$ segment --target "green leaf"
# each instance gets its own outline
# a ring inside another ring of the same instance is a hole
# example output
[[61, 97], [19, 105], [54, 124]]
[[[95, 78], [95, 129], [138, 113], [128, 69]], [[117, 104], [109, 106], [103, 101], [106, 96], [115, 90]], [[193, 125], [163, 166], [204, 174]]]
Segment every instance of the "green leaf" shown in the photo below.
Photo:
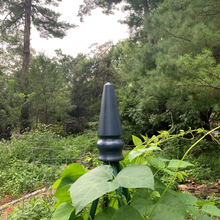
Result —
[[75, 182], [74, 181], [66, 177], [65, 176], [62, 180], [61, 178], [61, 181], [57, 189], [57, 191], [63, 187], [67, 185], [71, 185]]
[[116, 210], [115, 209], [111, 207], [108, 207], [106, 208], [100, 212], [96, 215], [96, 220], [110, 220], [113, 216], [114, 215]]
[[114, 182], [118, 183], [121, 186], [127, 188], [149, 188], [153, 190], [154, 190], [154, 179], [153, 174], [151, 170], [148, 166], [139, 164], [135, 164], [133, 165], [129, 165], [123, 169], [119, 173], [113, 181]]
[[113, 178], [113, 171], [111, 166], [107, 165], [103, 166], [101, 166], [94, 169], [80, 177], [77, 181], [73, 183], [69, 190], [70, 191], [70, 195], [72, 199], [72, 203], [75, 208], [76, 212], [76, 214], [80, 211], [87, 205], [91, 202], [108, 192], [110, 192], [115, 190], [120, 186], [115, 182], [107, 182]]
[[81, 165], [77, 163], [74, 163], [66, 167], [66, 169], [64, 170], [62, 174], [62, 178], [60, 179], [62, 179], [66, 177], [74, 181], [75, 181], [81, 176], [85, 173], [84, 166]]
[[157, 150], [161, 151], [161, 148], [154, 145], [152, 146], [151, 146], [145, 149], [139, 149], [137, 150], [143, 153], [148, 153], [152, 151]]
[[196, 205], [197, 203], [197, 198], [194, 196], [190, 194], [188, 194], [178, 193], [177, 196], [184, 204], [189, 205]]
[[200, 215], [198, 211], [196, 210], [191, 206], [187, 206], [187, 210], [193, 215], [196, 217], [198, 217]]
[[158, 157], [158, 159], [165, 162], [169, 162], [171, 160], [164, 158]]
[[169, 207], [168, 209], [171, 211], [175, 211], [176, 212], [182, 216], [187, 216], [186, 207], [184, 203], [175, 195], [174, 195], [167, 191], [161, 200], [160, 203], [165, 205]]
[[198, 216], [196, 220], [215, 220], [212, 218], [207, 216], [201, 215], [199, 216]]
[[135, 146], [139, 146], [142, 145], [142, 140], [139, 138], [133, 135], [132, 134], [132, 139]]
[[213, 206], [215, 205], [215, 202], [209, 202], [201, 201], [197, 201], [198, 206], [204, 206], [205, 204], [209, 204]]
[[181, 160], [174, 160], [174, 159], [170, 161], [168, 165], [168, 168], [177, 168], [180, 162], [182, 163], [180, 165], [179, 168], [184, 168], [188, 166], [194, 166], [194, 165], [188, 162], [184, 161], [181, 162]]
[[51, 220], [69, 220], [69, 218], [74, 210], [74, 207], [72, 205], [65, 203], [62, 204], [57, 208], [52, 217]]
[[173, 172], [168, 169], [163, 169], [163, 171], [172, 176], [174, 175], [174, 172]]
[[142, 154], [143, 153], [136, 150], [133, 150], [129, 153], [128, 158], [130, 161], [131, 161]]
[[146, 143], [146, 144], [149, 143], [149, 139], [147, 135], [146, 136], [146, 137], [142, 135], [141, 135], [144, 140]]
[[56, 203], [55, 204], [53, 207], [53, 209], [57, 209], [62, 203], [66, 202], [67, 203], [71, 203], [72, 200], [71, 199], [69, 195], [69, 201], [60, 201], [60, 200]]
[[84, 220], [83, 217], [76, 217], [72, 219], [69, 220]]
[[128, 206], [123, 206], [117, 210], [111, 220], [143, 220], [142, 216], [140, 214], [134, 207], [127, 205]]
[[128, 158], [130, 161], [131, 161], [135, 159], [137, 157], [138, 157], [143, 154], [148, 154], [152, 152], [154, 150], [161, 150], [161, 148], [154, 146], [153, 147], [149, 147], [144, 149], [135, 149], [130, 152], [129, 151]]
[[118, 209], [118, 199], [116, 198], [111, 198], [109, 202], [109, 206], [112, 207], [116, 209]]
[[160, 169], [166, 168], [165, 167], [165, 163], [162, 161], [157, 159], [157, 158], [148, 157], [144, 158], [149, 162], [151, 163], [151, 165], [156, 167]]
[[[161, 204], [159, 203], [153, 212], [149, 219], [150, 220], [184, 220], [184, 219], [179, 213], [174, 210], [170, 209], [170, 207], [164, 204]], [[155, 205], [151, 205], [150, 204], [149, 209], [153, 210], [152, 209], [154, 206]]]
[[205, 204], [202, 208], [201, 210], [212, 215], [214, 215], [220, 217], [220, 210], [215, 206], [213, 206], [209, 204]]
[[130, 161], [131, 161], [137, 157], [143, 154], [148, 154], [152, 152], [154, 150], [161, 150], [161, 148], [154, 146], [152, 147], [151, 147], [144, 149], [135, 149], [130, 152], [129, 151], [128, 157]]
[[138, 189], [133, 195], [133, 197], [132, 197], [130, 205], [134, 207], [137, 211], [138, 210], [141, 215], [145, 214], [146, 212], [147, 199], [148, 197], [147, 190], [145, 189]]
[[70, 193], [69, 191], [68, 191], [72, 184], [68, 184], [70, 185], [66, 185], [55, 192], [54, 197], [60, 200], [61, 203], [61, 201], [63, 202], [67, 202], [67, 204], [70, 200], [71, 202]]
[[153, 191], [148, 194], [155, 197], [160, 197], [161, 196], [159, 192], [157, 191]]
[[58, 179], [58, 181], [57, 179], [53, 185], [53, 189], [54, 191], [57, 187], [58, 188], [59, 185], [61, 181], [61, 179]]

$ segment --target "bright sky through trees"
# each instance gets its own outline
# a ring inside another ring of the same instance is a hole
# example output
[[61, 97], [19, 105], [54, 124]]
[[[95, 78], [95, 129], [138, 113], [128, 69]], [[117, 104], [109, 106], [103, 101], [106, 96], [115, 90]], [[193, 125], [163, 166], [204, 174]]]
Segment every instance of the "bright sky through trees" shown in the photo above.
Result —
[[61, 39], [57, 39], [53, 38], [48, 40], [40, 38], [38, 32], [32, 26], [31, 33], [31, 47], [35, 49], [37, 52], [44, 51], [46, 55], [51, 56], [55, 56], [54, 49], [61, 49], [64, 54], [75, 56], [79, 53], [87, 53], [91, 50], [87, 48], [92, 45], [90, 44], [97, 43], [102, 44], [112, 39], [115, 44], [119, 40], [128, 37], [128, 30], [126, 25], [122, 25], [117, 21], [121, 19], [125, 16], [121, 11], [116, 12], [115, 15], [106, 16], [98, 9], [92, 12], [92, 16], [86, 17], [85, 16], [84, 23], [80, 23], [79, 17], [77, 17], [79, 5], [84, 2], [81, 0], [64, 0], [60, 4], [58, 8], [53, 8], [53, 10], [57, 11], [62, 14], [59, 20], [66, 21], [79, 25], [80, 27], [69, 30], [67, 37]]

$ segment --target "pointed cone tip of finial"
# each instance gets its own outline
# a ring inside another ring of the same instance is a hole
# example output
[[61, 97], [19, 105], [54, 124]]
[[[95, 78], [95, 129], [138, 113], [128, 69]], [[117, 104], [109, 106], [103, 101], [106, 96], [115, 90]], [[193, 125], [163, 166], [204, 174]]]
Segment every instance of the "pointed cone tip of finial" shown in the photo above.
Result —
[[108, 136], [106, 137], [113, 136], [119, 136], [123, 134], [118, 109], [115, 93], [114, 87], [112, 83], [107, 82], [104, 86], [102, 99], [100, 116], [99, 119], [98, 136], [101, 137]]

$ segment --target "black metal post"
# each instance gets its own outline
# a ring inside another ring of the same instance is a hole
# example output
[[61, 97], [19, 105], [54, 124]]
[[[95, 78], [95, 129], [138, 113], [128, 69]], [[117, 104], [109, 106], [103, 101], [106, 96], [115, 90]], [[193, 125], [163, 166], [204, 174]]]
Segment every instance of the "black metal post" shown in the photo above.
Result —
[[[102, 99], [100, 116], [99, 121], [98, 133], [99, 139], [97, 143], [97, 147], [99, 151], [98, 160], [103, 161], [103, 165], [111, 164], [114, 176], [116, 176], [121, 170], [119, 162], [124, 159], [122, 151], [124, 144], [123, 140], [119, 137], [123, 134], [118, 109], [114, 88], [113, 84], [107, 82], [104, 86]], [[130, 195], [128, 190], [120, 187], [116, 192], [119, 197], [118, 201], [120, 206], [124, 206], [123, 195], [124, 194], [128, 203], [130, 200]], [[90, 213], [90, 219], [94, 219], [96, 209], [98, 203], [96, 199], [92, 205]], [[109, 204], [105, 198], [105, 200], [105, 207]]]

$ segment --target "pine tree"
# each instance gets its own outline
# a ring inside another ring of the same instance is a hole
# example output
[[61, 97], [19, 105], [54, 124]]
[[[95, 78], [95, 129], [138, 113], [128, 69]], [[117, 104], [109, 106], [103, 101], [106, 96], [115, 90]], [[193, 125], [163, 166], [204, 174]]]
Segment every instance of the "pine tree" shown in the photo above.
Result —
[[0, 21], [0, 28], [2, 40], [11, 44], [20, 43], [20, 40], [23, 39], [23, 47], [22, 51], [23, 57], [22, 72], [21, 77], [23, 80], [24, 73], [28, 72], [28, 67], [30, 60], [30, 47], [31, 25], [35, 26], [38, 31], [40, 32], [40, 36], [44, 38], [56, 37], [57, 38], [62, 38], [66, 35], [66, 31], [75, 26], [65, 22], [59, 22], [58, 19], [61, 14], [54, 11], [45, 6], [58, 6], [58, 2], [62, 0], [6, 0], [0, 0], [0, 14], [2, 19]]

